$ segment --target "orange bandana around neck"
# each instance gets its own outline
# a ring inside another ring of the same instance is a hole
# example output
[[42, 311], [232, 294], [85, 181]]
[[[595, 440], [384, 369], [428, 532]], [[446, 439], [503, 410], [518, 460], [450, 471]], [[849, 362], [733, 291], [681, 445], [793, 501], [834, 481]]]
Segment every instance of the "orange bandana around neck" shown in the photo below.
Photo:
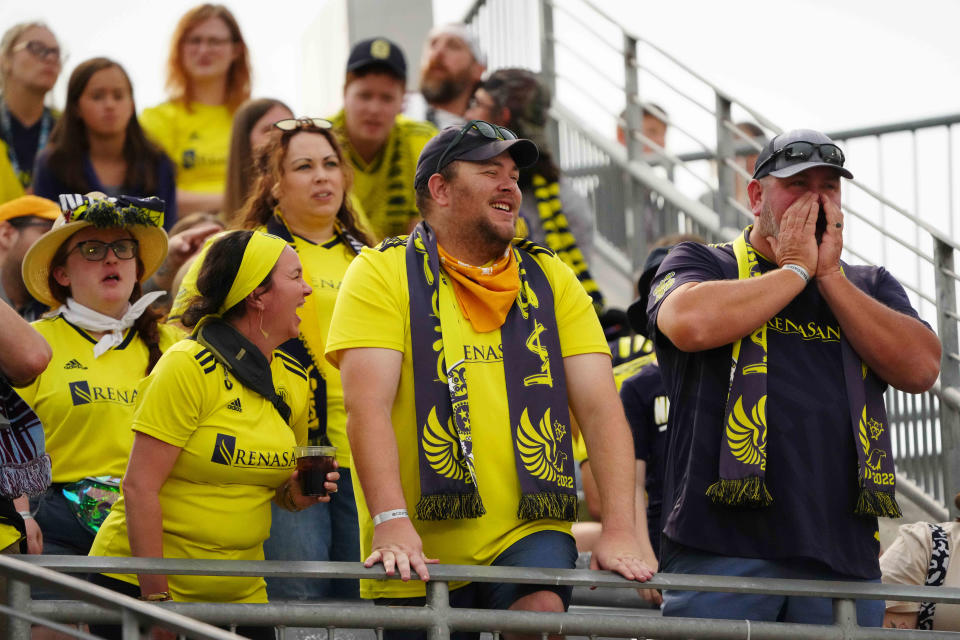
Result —
[[460, 310], [479, 334], [495, 330], [502, 326], [511, 307], [516, 299], [520, 284], [519, 269], [511, 246], [503, 257], [486, 267], [476, 267], [462, 262], [450, 255], [438, 244], [437, 249], [440, 262], [450, 279]]

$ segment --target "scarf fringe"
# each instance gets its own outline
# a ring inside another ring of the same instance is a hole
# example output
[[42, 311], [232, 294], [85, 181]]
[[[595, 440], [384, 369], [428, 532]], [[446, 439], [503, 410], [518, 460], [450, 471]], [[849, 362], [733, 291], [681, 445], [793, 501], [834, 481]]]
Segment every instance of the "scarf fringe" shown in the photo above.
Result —
[[476, 518], [484, 515], [486, 511], [478, 492], [463, 494], [452, 494], [422, 495], [416, 506], [417, 519], [425, 521], [435, 521], [451, 519]]
[[897, 502], [894, 494], [880, 491], [861, 488], [854, 512], [859, 515], [895, 518], [902, 518], [902, 512]]
[[24, 463], [14, 463], [4, 464], [0, 469], [0, 494], [9, 498], [15, 498], [25, 494], [29, 496], [36, 496], [42, 494], [52, 482], [51, 465], [49, 455], [45, 454], [40, 457]]
[[578, 500], [576, 495], [560, 493], [537, 493], [535, 494], [526, 494], [521, 497], [518, 509], [518, 518], [525, 520], [552, 519], [573, 522], [577, 520], [578, 506]]
[[733, 479], [720, 479], [707, 489], [706, 494], [715, 505], [754, 508], [761, 508], [769, 506], [773, 502], [773, 498], [767, 489], [763, 478], [758, 476], [750, 476], [745, 478]]

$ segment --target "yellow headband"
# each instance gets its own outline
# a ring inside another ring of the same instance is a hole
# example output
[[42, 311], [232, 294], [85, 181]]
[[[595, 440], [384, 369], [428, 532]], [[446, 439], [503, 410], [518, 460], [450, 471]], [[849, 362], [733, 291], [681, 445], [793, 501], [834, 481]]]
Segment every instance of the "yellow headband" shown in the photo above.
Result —
[[218, 309], [218, 314], [222, 314], [241, 301], [258, 287], [271, 271], [278, 260], [283, 249], [287, 246], [286, 242], [279, 237], [261, 232], [254, 231], [245, 249], [239, 270], [222, 306]]

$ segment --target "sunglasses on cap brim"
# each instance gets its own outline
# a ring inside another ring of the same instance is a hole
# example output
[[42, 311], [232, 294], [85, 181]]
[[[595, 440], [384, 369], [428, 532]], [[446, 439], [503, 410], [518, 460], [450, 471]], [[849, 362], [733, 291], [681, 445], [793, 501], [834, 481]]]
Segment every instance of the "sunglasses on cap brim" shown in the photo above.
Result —
[[444, 166], [444, 161], [448, 153], [459, 144], [469, 131], [476, 130], [482, 137], [492, 140], [517, 140], [518, 136], [510, 130], [481, 120], [471, 120], [465, 124], [451, 142], [446, 147], [437, 162], [435, 173], [439, 173]]
[[787, 162], [791, 164], [808, 161], [817, 152], [824, 163], [843, 168], [845, 157], [842, 151], [837, 145], [830, 143], [819, 144], [803, 141], [798, 141], [787, 144], [773, 153], [755, 168], [756, 174], [766, 165], [774, 161], [781, 154]]

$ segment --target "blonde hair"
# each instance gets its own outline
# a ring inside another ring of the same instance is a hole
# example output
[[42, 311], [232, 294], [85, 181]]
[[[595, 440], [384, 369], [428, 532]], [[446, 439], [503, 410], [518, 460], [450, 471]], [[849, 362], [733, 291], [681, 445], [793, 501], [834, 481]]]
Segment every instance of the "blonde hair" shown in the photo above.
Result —
[[235, 17], [223, 4], [204, 4], [193, 8], [183, 15], [175, 28], [168, 60], [166, 87], [172, 100], [187, 105], [193, 100], [191, 83], [183, 66], [182, 49], [187, 34], [200, 23], [212, 18], [219, 18], [224, 22], [231, 34], [231, 40], [237, 48], [237, 55], [227, 72], [227, 83], [224, 104], [233, 112], [250, 97], [251, 79], [251, 71], [249, 59], [249, 52]]
[[[23, 34], [27, 31], [33, 28], [41, 28], [53, 33], [49, 26], [45, 23], [41, 21], [31, 21], [17, 24], [11, 27], [5, 32], [0, 40], [0, 62], [6, 62], [12, 55], [14, 46]], [[6, 77], [6, 73], [3, 69], [3, 65], [0, 63], [0, 89], [4, 88]]]

